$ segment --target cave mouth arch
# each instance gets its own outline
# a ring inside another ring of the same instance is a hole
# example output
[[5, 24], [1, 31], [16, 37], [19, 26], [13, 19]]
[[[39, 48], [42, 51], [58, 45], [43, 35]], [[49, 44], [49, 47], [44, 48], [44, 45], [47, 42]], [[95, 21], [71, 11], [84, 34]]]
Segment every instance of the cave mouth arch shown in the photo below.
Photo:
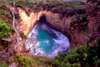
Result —
[[46, 14], [42, 14], [39, 18], [39, 20], [35, 23], [44, 23], [48, 26], [60, 32], [65, 35], [68, 39], [71, 44], [71, 38], [70, 34], [66, 31], [62, 31], [56, 28], [56, 26], [51, 25], [49, 21], [47, 21], [46, 16]]
[[[32, 54], [34, 55], [38, 55], [38, 52], [40, 55], [44, 54], [42, 55], [47, 55], [49, 57], [53, 58], [57, 55], [58, 51], [62, 52], [66, 52], [67, 54], [68, 49], [69, 51], [70, 45], [68, 38], [60, 32], [58, 31], [54, 28], [52, 28], [50, 24], [47, 20], [45, 15], [42, 15], [40, 18], [35, 24], [32, 30], [29, 34], [29, 38], [33, 36], [36, 38], [34, 38], [35, 40], [33, 41], [37, 40], [37, 42], [33, 48], [32, 50]], [[29, 45], [31, 45], [30, 43]]]

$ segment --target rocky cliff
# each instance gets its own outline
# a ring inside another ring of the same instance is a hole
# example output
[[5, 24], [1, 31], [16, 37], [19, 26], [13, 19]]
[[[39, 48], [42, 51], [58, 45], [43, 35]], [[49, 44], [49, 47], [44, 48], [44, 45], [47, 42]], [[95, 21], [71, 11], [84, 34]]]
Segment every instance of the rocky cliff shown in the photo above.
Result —
[[[85, 31], [80, 31], [76, 29], [70, 27], [71, 19], [73, 17], [68, 16], [70, 17], [62, 17], [61, 19], [61, 15], [58, 13], [53, 13], [49, 11], [41, 11], [36, 13], [34, 12], [28, 12], [28, 9], [25, 10], [30, 14], [28, 14], [23, 10], [20, 8], [18, 8], [20, 17], [21, 17], [22, 21], [21, 22], [21, 26], [20, 27], [22, 31], [23, 31], [25, 35], [29, 35], [28, 34], [32, 29], [36, 23], [41, 21], [45, 21], [48, 25], [49, 26], [61, 32], [68, 37], [68, 38], [70, 42], [70, 46], [71, 48], [75, 48], [78, 44], [83, 45], [83, 44], [88, 42], [88, 40], [89, 42], [92, 35], [92, 32], [95, 32], [89, 29], [89, 28], [84, 32]], [[90, 22], [88, 26], [91, 27], [93, 26], [91, 21], [90, 20], [91, 24]]]

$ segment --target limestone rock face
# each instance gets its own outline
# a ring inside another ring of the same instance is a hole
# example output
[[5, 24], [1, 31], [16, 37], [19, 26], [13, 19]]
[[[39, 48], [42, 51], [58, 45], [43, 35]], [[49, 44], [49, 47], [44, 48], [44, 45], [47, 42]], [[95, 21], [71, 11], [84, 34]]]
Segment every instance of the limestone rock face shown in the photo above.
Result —
[[65, 17], [61, 18], [61, 15], [57, 13], [53, 13], [49, 11], [41, 11], [37, 13], [32, 12], [28, 13], [31, 15], [29, 16], [27, 15], [24, 10], [23, 10], [19, 8], [18, 7], [19, 13], [19, 14], [22, 20], [21, 25], [21, 27], [20, 27], [22, 31], [23, 31], [25, 35], [29, 35], [28, 34], [32, 29], [34, 25], [36, 22], [37, 21], [42, 21], [39, 19], [41, 19], [43, 15], [44, 15], [48, 25], [53, 28], [61, 32], [68, 37], [68, 38], [70, 42], [70, 48], [75, 48], [78, 44], [83, 45], [83, 43], [87, 43], [88, 39], [89, 41], [89, 37], [87, 37], [84, 33], [79, 31], [75, 29], [71, 29], [70, 27], [71, 17]]

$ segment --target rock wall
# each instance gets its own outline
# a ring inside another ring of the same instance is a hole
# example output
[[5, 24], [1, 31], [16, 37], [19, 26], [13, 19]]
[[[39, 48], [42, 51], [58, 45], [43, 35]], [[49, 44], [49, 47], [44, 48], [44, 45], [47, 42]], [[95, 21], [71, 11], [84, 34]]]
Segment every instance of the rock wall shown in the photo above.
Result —
[[89, 42], [89, 37], [88, 37], [83, 33], [85, 32], [81, 32], [75, 29], [71, 29], [70, 27], [71, 17], [65, 17], [61, 18], [61, 15], [57, 13], [53, 13], [49, 11], [41, 11], [37, 13], [31, 12], [29, 13], [29, 17], [25, 12], [25, 11], [19, 8], [18, 7], [19, 13], [19, 14], [22, 20], [21, 25], [20, 27], [22, 31], [23, 31], [25, 35], [28, 35], [29, 31], [30, 32], [37, 21], [46, 21], [47, 24], [51, 27], [63, 33], [63, 34], [67, 36], [70, 42], [70, 48], [75, 48], [78, 44], [83, 45], [85, 42], [86, 44], [88, 40]]
[[[40, 22], [42, 17], [42, 19], [45, 18], [46, 18], [46, 21], [49, 26], [61, 32], [66, 36], [67, 36], [70, 42], [70, 48], [75, 48], [78, 44], [83, 45], [83, 44], [88, 42], [89, 41], [89, 37], [84, 34], [84, 32], [81, 32], [76, 29], [71, 29], [70, 27], [71, 17], [63, 17], [61, 20], [60, 15], [61, 14], [55, 14], [50, 12], [48, 13], [43, 13], [45, 14], [41, 15], [40, 20]], [[44, 17], [44, 16], [45, 16], [46, 17]]]

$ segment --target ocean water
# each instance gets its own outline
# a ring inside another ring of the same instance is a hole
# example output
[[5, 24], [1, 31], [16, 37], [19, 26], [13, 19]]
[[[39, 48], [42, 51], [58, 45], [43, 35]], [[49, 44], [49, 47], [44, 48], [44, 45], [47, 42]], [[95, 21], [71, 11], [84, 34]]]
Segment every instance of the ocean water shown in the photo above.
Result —
[[31, 48], [30, 51], [33, 55], [38, 56], [47, 56], [51, 58], [53, 58], [57, 55], [58, 51], [62, 52], [66, 52], [66, 54], [70, 46], [70, 44], [67, 37], [65, 36], [61, 33], [49, 27], [45, 24], [37, 24], [37, 26], [36, 24], [30, 33], [29, 32], [28, 38], [29, 38], [26, 43], [26, 47], [27, 49]]

